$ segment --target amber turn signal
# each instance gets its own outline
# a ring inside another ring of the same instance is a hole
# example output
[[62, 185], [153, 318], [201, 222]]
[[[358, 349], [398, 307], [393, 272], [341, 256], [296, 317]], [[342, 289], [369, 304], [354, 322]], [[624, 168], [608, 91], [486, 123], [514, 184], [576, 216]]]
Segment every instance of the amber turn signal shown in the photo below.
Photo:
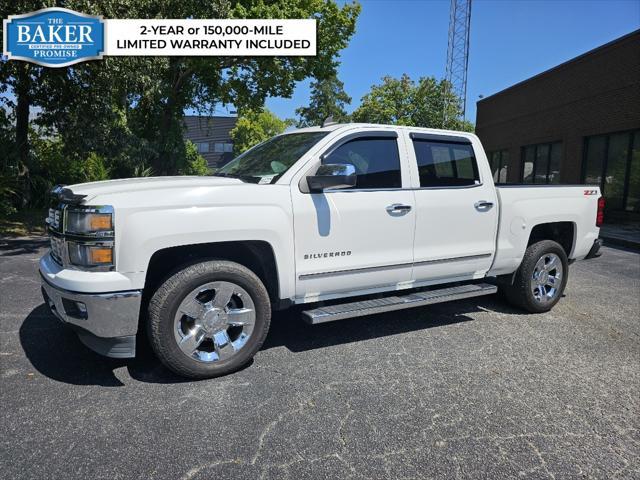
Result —
[[95, 213], [88, 216], [90, 229], [92, 231], [99, 231], [112, 230], [112, 214], [97, 214]]
[[113, 264], [113, 255], [112, 248], [94, 247], [89, 249], [89, 263], [94, 265], [105, 264]]

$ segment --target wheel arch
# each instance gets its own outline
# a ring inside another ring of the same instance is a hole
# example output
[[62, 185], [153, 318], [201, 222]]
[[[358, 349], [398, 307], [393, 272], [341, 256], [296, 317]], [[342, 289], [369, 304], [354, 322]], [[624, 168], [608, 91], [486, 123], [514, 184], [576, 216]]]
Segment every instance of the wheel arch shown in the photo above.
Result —
[[[527, 248], [533, 244], [543, 240], [551, 240], [557, 242], [564, 250], [568, 259], [571, 263], [572, 254], [575, 248], [575, 244], [577, 236], [577, 227], [575, 222], [569, 221], [562, 221], [558, 222], [545, 222], [534, 225], [529, 234], [526, 245], [523, 248], [523, 255]], [[513, 283], [518, 270], [516, 269], [510, 273], [498, 275], [497, 278], [499, 284], [504, 284], [509, 285]]]
[[195, 244], [168, 247], [154, 252], [149, 261], [146, 273], [144, 287], [145, 297], [149, 297], [166, 278], [178, 269], [184, 266], [202, 261], [214, 259], [232, 261], [244, 266], [256, 274], [267, 288], [272, 305], [277, 306], [281, 305], [280, 296], [280, 289], [278, 268], [273, 247], [268, 242], [261, 240], [249, 240], [245, 241], [230, 241]]
[[567, 256], [567, 258], [571, 258], [572, 252], [574, 251], [576, 238], [576, 226], [575, 222], [569, 221], [554, 222], [541, 223], [534, 226], [531, 230], [527, 244], [527, 247], [537, 242], [544, 240], [551, 240], [556, 242], [561, 245]]

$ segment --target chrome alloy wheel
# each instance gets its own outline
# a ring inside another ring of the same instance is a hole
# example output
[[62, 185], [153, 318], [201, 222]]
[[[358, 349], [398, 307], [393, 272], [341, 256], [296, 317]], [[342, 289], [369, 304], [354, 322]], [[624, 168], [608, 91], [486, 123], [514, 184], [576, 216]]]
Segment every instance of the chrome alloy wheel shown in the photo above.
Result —
[[229, 359], [244, 347], [252, 334], [255, 324], [256, 315], [254, 303], [246, 290], [234, 283], [223, 281], [215, 281], [198, 287], [185, 296], [177, 310], [174, 321], [174, 336], [179, 347], [184, 354], [199, 361], [208, 363]]
[[556, 254], [552, 253], [546, 253], [538, 261], [535, 266], [531, 281], [531, 287], [535, 300], [541, 303], [546, 303], [554, 300], [559, 293], [562, 282], [563, 270], [562, 262]]

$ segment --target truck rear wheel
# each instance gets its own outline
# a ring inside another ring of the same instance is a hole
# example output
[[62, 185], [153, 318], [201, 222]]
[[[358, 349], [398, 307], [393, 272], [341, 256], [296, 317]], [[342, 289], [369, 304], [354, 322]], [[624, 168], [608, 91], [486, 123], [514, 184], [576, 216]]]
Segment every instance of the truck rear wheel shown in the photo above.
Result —
[[551, 310], [561, 297], [564, 291], [568, 278], [568, 263], [565, 251], [559, 243], [549, 240], [544, 240], [534, 243], [528, 247], [512, 284], [504, 286], [504, 292], [508, 301], [514, 305], [533, 313], [539, 313]]
[[149, 339], [154, 351], [163, 364], [179, 375], [192, 378], [210, 378], [231, 373], [246, 364], [260, 348], [268, 332], [271, 315], [271, 306], [267, 291], [260, 279], [250, 270], [235, 262], [214, 260], [191, 265], [179, 270], [161, 284], [150, 300], [148, 309], [149, 319], [147, 326]]

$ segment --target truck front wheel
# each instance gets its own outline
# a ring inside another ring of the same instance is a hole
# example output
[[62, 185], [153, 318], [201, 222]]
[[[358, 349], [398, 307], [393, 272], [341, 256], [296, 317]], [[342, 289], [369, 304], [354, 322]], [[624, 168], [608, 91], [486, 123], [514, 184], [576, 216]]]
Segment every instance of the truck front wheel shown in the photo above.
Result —
[[549, 240], [545, 240], [534, 243], [528, 247], [512, 284], [504, 286], [504, 292], [509, 302], [532, 313], [539, 313], [549, 311], [560, 299], [564, 291], [568, 278], [568, 263], [565, 251], [559, 243]]
[[231, 373], [246, 364], [260, 348], [268, 332], [271, 315], [271, 307], [267, 290], [260, 280], [252, 271], [241, 265], [233, 262], [212, 260], [188, 266], [176, 272], [162, 283], [149, 301], [147, 326], [149, 339], [155, 353], [165, 366], [180, 375], [192, 378], [209, 378]]

